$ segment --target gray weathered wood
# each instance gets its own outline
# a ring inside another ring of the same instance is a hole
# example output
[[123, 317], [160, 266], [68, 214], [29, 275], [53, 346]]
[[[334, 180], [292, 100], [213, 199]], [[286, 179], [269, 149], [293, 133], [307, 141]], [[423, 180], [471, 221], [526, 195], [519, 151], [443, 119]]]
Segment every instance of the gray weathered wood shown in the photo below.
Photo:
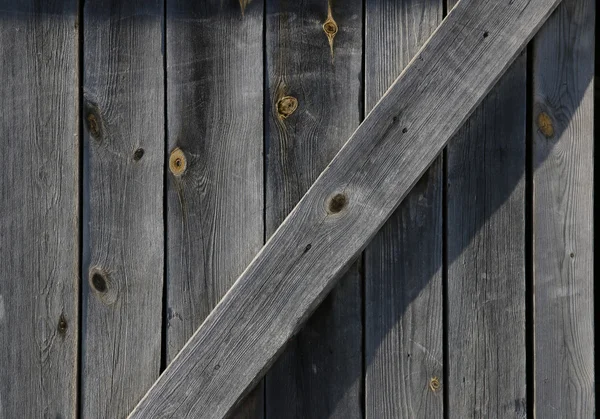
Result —
[[448, 418], [527, 418], [526, 389], [525, 295], [526, 278], [525, 257], [525, 192], [527, 57], [524, 51], [447, 147], [447, 240], [448, 274], [447, 290], [448, 336], [448, 379], [445, 387], [448, 394]]
[[169, 414], [177, 417], [220, 418], [227, 414], [244, 393], [259, 379], [289, 340], [396, 208], [404, 197], [512, 62], [557, 4], [557, 0], [516, 0], [509, 3], [492, 0], [463, 0], [454, 9], [321, 175], [260, 252], [132, 413], [133, 418], [158, 417]]
[[84, 293], [82, 371], [82, 416], [88, 418], [121, 418], [127, 414], [157, 377], [160, 369], [164, 242], [163, 220], [164, 132], [164, 90], [162, 45], [163, 31], [163, 1], [154, 0], [118, 1], [89, 1], [84, 2], [84, 103], [83, 116], [85, 125], [84, 160], [84, 206], [83, 285]]
[[78, 127], [78, 21], [76, 1], [49, 2], [1, 0], [0, 5], [0, 155], [2, 159], [0, 193], [0, 418], [75, 418], [76, 404], [78, 321], [78, 196], [79, 172]]
[[[268, 237], [273, 233], [358, 126], [361, 118], [362, 24], [362, 0], [352, 0], [328, 4], [325, 0], [287, 1], [267, 0], [266, 47], [269, 89], [267, 95], [269, 106], [267, 140], [268, 145], [266, 221]], [[359, 269], [356, 263], [287, 348], [266, 377], [266, 412], [268, 418], [362, 418], [362, 346], [361, 287]], [[298, 101], [297, 109], [287, 117], [280, 112], [285, 101]], [[328, 33], [333, 36], [331, 49]]]
[[594, 41], [595, 0], [565, 0], [534, 40], [534, 108], [532, 125], [533, 133], [534, 190], [533, 205], [535, 328], [535, 410], [538, 418], [555, 417], [589, 418], [595, 416], [594, 377], [594, 334], [593, 217], [593, 156], [594, 152], [593, 111]]
[[[167, 0], [167, 77], [168, 151], [171, 155], [168, 175], [167, 328], [166, 334], [167, 362], [172, 360], [264, 244], [263, 211], [263, 4], [258, 0], [245, 5], [244, 14], [236, 2], [183, 0]], [[238, 413], [250, 418], [263, 416], [263, 392], [259, 388]], [[185, 166], [172, 166], [179, 155]]]
[[[443, 163], [440, 155], [365, 250], [365, 289], [366, 413], [368, 418], [441, 418], [443, 413], [443, 391], [442, 246], [442, 221]], [[407, 0], [393, 2], [386, 0], [367, 0], [366, 5], [365, 52], [365, 89], [366, 109], [370, 110], [441, 22], [444, 2]]]

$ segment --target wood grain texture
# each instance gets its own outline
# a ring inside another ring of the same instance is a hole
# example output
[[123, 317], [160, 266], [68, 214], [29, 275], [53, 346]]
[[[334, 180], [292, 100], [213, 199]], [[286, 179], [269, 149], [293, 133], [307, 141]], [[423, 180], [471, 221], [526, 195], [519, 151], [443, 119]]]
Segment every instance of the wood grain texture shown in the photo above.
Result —
[[[237, 2], [178, 0], [168, 0], [167, 5], [167, 81], [168, 149], [172, 157], [180, 152], [186, 167], [171, 168], [168, 178], [168, 258], [167, 362], [171, 361], [264, 244], [263, 203], [263, 4], [257, 1], [246, 4], [243, 14]], [[240, 416], [261, 417], [263, 395], [260, 388], [239, 412]]]
[[594, 24], [596, 3], [592, 0], [564, 0], [556, 12], [548, 21], [534, 41], [534, 96], [533, 131], [534, 191], [533, 206], [534, 228], [535, 357], [535, 409], [537, 417], [566, 417], [589, 418], [595, 415], [594, 333], [593, 328], [594, 313], [593, 230], [593, 155], [594, 151], [593, 130]]
[[446, 143], [458, 130], [556, 6], [557, 0], [516, 0], [510, 3], [476, 0], [461, 0], [324, 171], [171, 364], [130, 416], [136, 418], [172, 415], [177, 417], [220, 418], [226, 415], [249, 388], [261, 378], [286, 343], [314, 310], [395, 209], [440, 152]]
[[[287, 2], [268, 0], [267, 5], [266, 61], [268, 66], [268, 129], [266, 134], [268, 143], [266, 220], [268, 237], [272, 234], [347, 140], [360, 123], [362, 98], [361, 68], [362, 64], [362, 0], [330, 3], [322, 0]], [[361, 288], [359, 266], [355, 264], [290, 344], [266, 377], [266, 418], [362, 418], [362, 347]], [[287, 116], [281, 113], [285, 100], [297, 100], [297, 109]], [[331, 46], [324, 26], [327, 22], [326, 28], [333, 37]]]
[[446, 385], [448, 393], [448, 418], [527, 418], [526, 382], [525, 299], [526, 276], [525, 255], [525, 196], [527, 57], [524, 51], [447, 147], [447, 233], [448, 273], [447, 292], [449, 375]]
[[111, 1], [86, 1], [84, 9], [84, 103], [83, 116], [85, 125], [84, 160], [84, 210], [83, 281], [84, 285], [82, 375], [82, 415], [87, 418], [122, 418], [131, 410], [159, 374], [160, 367], [164, 245], [163, 213], [164, 139], [164, 91], [162, 41], [163, 2], [156, 0], [138, 0], [129, 2]]
[[[365, 382], [367, 418], [407, 418], [412, 417], [441, 418], [443, 414], [443, 402], [442, 235], [442, 221], [443, 163], [440, 155], [365, 250], [365, 323], [366, 373]], [[365, 87], [366, 109], [370, 110], [442, 21], [443, 2], [406, 0], [395, 2], [384, 0], [367, 0], [366, 5], [365, 52]]]
[[79, 235], [78, 204], [79, 164], [77, 64], [78, 17], [76, 1], [49, 2], [1, 0], [0, 5], [0, 126], [0, 155], [2, 161], [0, 187], [0, 418], [75, 417], [77, 372]]

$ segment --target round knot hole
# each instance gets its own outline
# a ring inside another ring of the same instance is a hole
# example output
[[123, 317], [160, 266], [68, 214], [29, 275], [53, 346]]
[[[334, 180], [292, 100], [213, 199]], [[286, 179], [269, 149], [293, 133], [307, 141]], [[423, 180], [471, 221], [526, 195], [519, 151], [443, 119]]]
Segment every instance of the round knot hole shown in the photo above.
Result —
[[489, 32], [485, 31], [483, 34], [483, 37], [486, 38], [489, 36]]
[[187, 166], [187, 162], [186, 157], [182, 150], [179, 148], [175, 148], [171, 153], [169, 161], [169, 167], [174, 176], [181, 176], [185, 171]]
[[139, 161], [144, 155], [144, 149], [142, 148], [138, 148], [134, 153], [134, 159], [135, 161]]
[[90, 281], [92, 286], [96, 291], [100, 293], [104, 293], [107, 291], [108, 287], [106, 279], [102, 273], [98, 272], [93, 272], [91, 276]]
[[283, 96], [277, 103], [277, 113], [280, 119], [285, 119], [291, 115], [297, 110], [298, 106], [298, 101], [295, 97], [289, 96]]
[[342, 211], [347, 205], [347, 196], [341, 193], [338, 193], [331, 198], [329, 202], [328, 209], [329, 213], [334, 214], [336, 214]]

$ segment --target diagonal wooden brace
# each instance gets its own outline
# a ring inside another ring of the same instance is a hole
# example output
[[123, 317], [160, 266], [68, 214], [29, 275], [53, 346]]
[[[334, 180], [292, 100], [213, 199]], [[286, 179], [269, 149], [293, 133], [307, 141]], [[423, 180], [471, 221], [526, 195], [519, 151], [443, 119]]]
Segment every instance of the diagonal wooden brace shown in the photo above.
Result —
[[558, 4], [560, 0], [462, 0], [452, 11], [380, 101], [218, 305], [131, 414], [129, 418], [221, 418], [227, 415], [239, 401], [263, 375], [288, 341], [300, 327], [388, 218], [449, 140], [455, 134]]

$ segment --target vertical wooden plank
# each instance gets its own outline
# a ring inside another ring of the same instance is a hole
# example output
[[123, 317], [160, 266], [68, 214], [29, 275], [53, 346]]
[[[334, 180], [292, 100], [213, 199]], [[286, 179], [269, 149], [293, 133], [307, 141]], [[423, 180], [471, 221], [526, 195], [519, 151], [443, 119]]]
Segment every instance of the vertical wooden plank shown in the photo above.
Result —
[[[443, 413], [442, 381], [443, 373], [442, 264], [442, 157], [434, 163], [365, 250], [366, 342], [366, 406], [367, 418], [385, 418], [416, 417], [441, 418]], [[391, 84], [441, 22], [443, 10], [442, 0], [427, 1], [405, 0], [394, 2], [383, 0], [366, 0], [365, 54], [365, 106], [369, 112]]]
[[0, 155], [2, 161], [0, 191], [0, 418], [75, 417], [77, 376], [79, 229], [78, 211], [79, 157], [78, 122], [78, 18], [76, 1], [49, 2], [1, 0], [0, 5], [0, 122]]
[[533, 62], [534, 90], [533, 134], [534, 196], [533, 201], [534, 233], [535, 363], [535, 409], [537, 417], [569, 417], [586, 418], [595, 416], [594, 377], [593, 278], [593, 101], [595, 0], [564, 0], [535, 38]]
[[[167, 362], [171, 361], [262, 247], [264, 239], [263, 204], [263, 42], [264, 8], [262, 2], [167, 0], [167, 97], [169, 166], [168, 193]], [[236, 417], [263, 417], [263, 397], [262, 384], [238, 410]]]
[[447, 147], [448, 177], [447, 183], [448, 328], [449, 375], [447, 385], [449, 418], [481, 417], [508, 418], [523, 418], [527, 417], [526, 390], [525, 296], [526, 277], [525, 258], [525, 167], [526, 145], [526, 54], [523, 52]]
[[162, 42], [163, 34], [163, 2], [159, 0], [139, 0], [124, 2], [117, 0], [87, 0], [84, 9], [84, 122], [86, 126], [84, 149], [84, 236], [83, 273], [84, 283], [82, 405], [82, 416], [88, 418], [120, 418], [127, 415], [160, 374], [164, 242], [163, 237], [164, 94]]
[[[294, 2], [267, 0], [267, 35], [268, 107], [266, 139], [269, 145], [267, 162], [266, 219], [268, 237], [273, 233], [360, 123], [362, 100], [361, 70], [362, 60], [362, 0], [337, 1], [307, 0]], [[314, 314], [299, 334], [289, 344], [266, 378], [267, 418], [362, 418], [362, 356], [361, 282], [359, 267], [355, 264]]]
[[[448, 417], [453, 418], [476, 417], [525, 418], [527, 414], [526, 383], [525, 301], [526, 278], [525, 255], [525, 193], [527, 58], [524, 51], [449, 144], [447, 150], [447, 247], [448, 269], [447, 289], [448, 359]], [[449, 9], [458, 2], [449, 0]]]

